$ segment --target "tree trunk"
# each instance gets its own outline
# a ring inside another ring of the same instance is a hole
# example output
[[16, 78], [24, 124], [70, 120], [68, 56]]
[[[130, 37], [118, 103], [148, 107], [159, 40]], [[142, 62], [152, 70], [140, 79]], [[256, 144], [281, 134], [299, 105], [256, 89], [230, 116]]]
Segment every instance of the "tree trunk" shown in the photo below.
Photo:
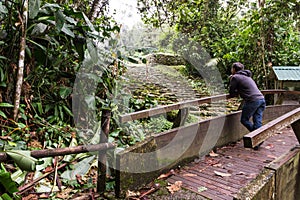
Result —
[[265, 86], [264, 89], [268, 89], [268, 75], [265, 61], [266, 49], [265, 50], [266, 42], [265, 33], [264, 28], [265, 30], [265, 24], [263, 20], [264, 19], [264, 15], [263, 11], [265, 3], [265, 0], [258, 0], [259, 7], [260, 11], [260, 15], [261, 25], [260, 29], [261, 45], [261, 56], [263, 69], [265, 78], [264, 77], [265, 82]]
[[103, 12], [105, 7], [108, 5], [109, 5], [109, 0], [94, 0], [92, 4], [92, 5], [89, 15], [89, 17], [93, 22], [94, 18], [98, 17], [98, 13], [99, 13]]
[[[98, 154], [98, 171], [97, 188], [97, 192], [101, 194], [102, 194], [105, 192], [106, 186], [106, 168], [107, 170], [106, 162], [107, 160], [106, 155], [106, 151], [99, 151]], [[108, 141], [108, 138], [110, 126], [111, 112], [110, 110], [102, 110], [101, 123], [101, 127], [100, 144], [109, 142]]]
[[23, 78], [25, 61], [25, 57], [26, 39], [26, 34], [28, 15], [28, 0], [24, 0], [24, 3], [22, 16], [19, 16], [19, 19], [21, 23], [21, 31], [20, 47], [19, 62], [18, 66], [17, 79], [15, 92], [14, 107], [13, 114], [13, 118], [16, 122], [17, 121], [20, 104], [21, 93], [22, 91]]

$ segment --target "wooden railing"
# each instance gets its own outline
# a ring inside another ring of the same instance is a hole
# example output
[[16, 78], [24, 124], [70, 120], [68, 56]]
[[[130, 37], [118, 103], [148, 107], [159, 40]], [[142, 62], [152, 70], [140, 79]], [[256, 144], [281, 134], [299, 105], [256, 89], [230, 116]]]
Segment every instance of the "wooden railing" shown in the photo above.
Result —
[[[157, 115], [169, 112], [175, 110], [180, 110], [180, 111], [177, 118], [181, 118], [180, 117], [185, 110], [186, 109], [192, 106], [197, 106], [201, 104], [215, 102], [225, 100], [229, 98], [229, 94], [222, 94], [220, 95], [219, 95], [192, 100], [176, 103], [168, 105], [161, 106], [154, 108], [144, 110], [122, 115], [119, 118], [119, 123], [123, 123], [144, 118], [146, 118]], [[263, 95], [272, 94], [300, 94], [300, 91], [277, 90], [276, 90], [262, 90]]]
[[[204, 155], [212, 149], [210, 148], [219, 147], [240, 140], [248, 133], [247, 129], [239, 122], [241, 111], [237, 111], [226, 115], [219, 116], [211, 119], [204, 120], [181, 127], [174, 128], [170, 130], [152, 135], [143, 142], [117, 154], [117, 169], [118, 176], [116, 176], [116, 193], [137, 187], [146, 182], [152, 180], [160, 174], [187, 162], [187, 161], [192, 160], [200, 155]], [[228, 93], [215, 96], [181, 102], [173, 104], [131, 113], [120, 116], [120, 122], [124, 123], [165, 113], [175, 110], [183, 111], [192, 107], [196, 107], [203, 103], [212, 103], [222, 101], [226, 101], [229, 97]], [[294, 129], [300, 130], [300, 121], [292, 117], [299, 113], [300, 105], [276, 105], [274, 106], [268, 106], [264, 113], [265, 122], [272, 120], [274, 124], [280, 124], [278, 126], [271, 127], [269, 123], [265, 126], [265, 130], [269, 128], [274, 129], [281, 128], [280, 123], [281, 125], [291, 124]], [[139, 165], [144, 162], [143, 158], [137, 159], [134, 154], [141, 152], [146, 153], [157, 151], [156, 157], [150, 163], [159, 165], [161, 161], [171, 157], [173, 154], [181, 156], [168, 166], [160, 168], [156, 171], [144, 173], [128, 173], [122, 166], [135, 168], [137, 166], [144, 167]], [[286, 94], [300, 94], [300, 91], [272, 90], [262, 90], [263, 95]], [[251, 140], [251, 147], [266, 139], [270, 132], [266, 132], [261, 136], [254, 136], [253, 143]], [[190, 145], [182, 155], [180, 151], [190, 138], [194, 138]], [[172, 150], [163, 153], [159, 151], [169, 144], [173, 140]], [[215, 131], [219, 133], [218, 139], [213, 138]], [[296, 134], [299, 141], [300, 135], [299, 130]], [[176, 135], [179, 139], [174, 142], [173, 139]], [[206, 136], [213, 139], [204, 140]], [[132, 188], [127, 188], [129, 183]], [[275, 119], [280, 119], [277, 123]], [[223, 124], [225, 126], [219, 126]]]
[[252, 148], [258, 145], [274, 134], [275, 132], [284, 128], [290, 125], [292, 125], [294, 131], [299, 142], [300, 136], [300, 129], [299, 131], [300, 125], [300, 108], [297, 108], [272, 121], [253, 131], [243, 137], [244, 145], [244, 147], [248, 148]]

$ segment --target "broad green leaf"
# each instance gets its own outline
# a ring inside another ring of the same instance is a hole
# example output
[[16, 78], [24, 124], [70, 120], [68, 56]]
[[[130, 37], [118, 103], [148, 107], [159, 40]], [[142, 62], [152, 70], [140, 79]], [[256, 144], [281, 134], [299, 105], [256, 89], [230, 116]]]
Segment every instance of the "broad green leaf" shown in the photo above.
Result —
[[73, 114], [69, 108], [67, 106], [63, 105], [63, 109], [66, 111], [69, 116], [73, 116]]
[[48, 26], [46, 24], [42, 23], [37, 23], [39, 24], [35, 24], [31, 33], [33, 35], [39, 35], [44, 33]]
[[22, 123], [17, 123], [18, 127], [21, 129], [26, 128], [26, 125]]
[[7, 141], [9, 146], [16, 147], [18, 145], [16, 143], [11, 141]]
[[61, 30], [61, 31], [70, 36], [73, 38], [75, 37], [75, 35], [68, 27], [64, 22], [62, 29]]
[[11, 104], [7, 103], [0, 103], [0, 107], [11, 107], [9, 108], [15, 107]]
[[53, 8], [57, 9], [61, 7], [57, 4], [46, 3], [43, 7], [44, 8]]
[[67, 170], [61, 174], [61, 177], [68, 180], [76, 180], [76, 175], [85, 175], [89, 170], [91, 166], [91, 162], [94, 160], [95, 156], [91, 156], [91, 157], [86, 158], [74, 165], [74, 169], [72, 170]]
[[[76, 155], [72, 154], [70, 155], [65, 155], [63, 159], [64, 161], [69, 162], [73, 161]], [[72, 138], [72, 139], [70, 143], [69, 147], [73, 147], [78, 145], [76, 138]]]
[[25, 171], [23, 171], [20, 169], [18, 170], [11, 175], [12, 180], [20, 185], [22, 183], [23, 183], [27, 174], [27, 172]]
[[35, 171], [36, 165], [36, 161], [38, 160], [30, 156], [30, 151], [16, 150], [7, 150], [6, 152], [12, 159], [20, 168], [21, 169], [27, 171]]
[[60, 96], [62, 99], [66, 99], [72, 92], [72, 88], [68, 87], [60, 87], [59, 92]]
[[5, 188], [6, 192], [10, 193], [11, 194], [12, 194], [18, 191], [16, 183], [12, 180], [9, 172], [1, 171], [0, 172], [0, 184]]
[[28, 39], [26, 40], [34, 44], [40, 48], [44, 51], [47, 51], [45, 50], [48, 49], [43, 46], [39, 44], [32, 40]]
[[52, 165], [52, 162], [53, 158], [51, 157], [47, 157], [45, 158], [39, 159], [39, 161], [43, 161], [43, 163], [39, 165], [36, 165], [36, 171], [39, 171], [45, 169], [47, 167]]
[[3, 113], [0, 109], [0, 116], [1, 116], [6, 119], [7, 119], [7, 117], [4, 112]]
[[88, 18], [84, 13], [82, 13], [85, 20], [85, 21], [92, 32], [96, 31], [95, 30], [94, 26], [93, 25]]
[[40, 0], [29, 0], [29, 17], [30, 19], [34, 19], [37, 15], [39, 11], [41, 3]]
[[56, 28], [59, 32], [63, 30], [62, 29], [65, 23], [65, 17], [63, 13], [59, 10], [55, 13], [55, 22], [56, 22], [55, 26]]
[[66, 16], [66, 20], [72, 24], [77, 25], [77, 21], [73, 18]]
[[5, 193], [0, 196], [0, 200], [14, 200], [6, 193]]
[[43, 110], [42, 105], [39, 101], [37, 104], [36, 102], [37, 108], [40, 114], [43, 114]]
[[7, 8], [1, 3], [3, 2], [0, 2], [0, 13], [7, 14], [8, 12]]

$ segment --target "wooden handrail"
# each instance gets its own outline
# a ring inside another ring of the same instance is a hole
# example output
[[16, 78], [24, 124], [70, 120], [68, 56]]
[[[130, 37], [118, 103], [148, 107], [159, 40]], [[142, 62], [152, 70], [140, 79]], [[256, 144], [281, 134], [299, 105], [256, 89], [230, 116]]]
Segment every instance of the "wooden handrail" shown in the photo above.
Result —
[[[144, 110], [121, 115], [119, 118], [119, 123], [123, 123], [139, 119], [146, 118], [152, 116], [169, 112], [173, 110], [177, 110], [185, 108], [192, 106], [197, 106], [204, 103], [209, 103], [222, 100], [225, 100], [229, 98], [229, 94], [222, 94], [220, 95], [219, 95], [192, 100], [185, 101], [168, 105], [161, 106], [154, 108]], [[300, 91], [277, 90], [276, 90], [262, 90], [263, 95], [270, 94], [288, 93], [291, 94], [300, 94]]]
[[[258, 145], [265, 140], [275, 133], [277, 131], [283, 128], [300, 120], [300, 107], [291, 111], [272, 121], [253, 131], [243, 137], [244, 145], [244, 147], [248, 148], [252, 148]], [[294, 133], [297, 134], [299, 133]]]
[[224, 94], [220, 95], [216, 95], [216, 96], [200, 98], [201, 99], [190, 100], [173, 104], [161, 106], [154, 108], [149, 109], [135, 112], [127, 114], [121, 115], [119, 118], [119, 122], [123, 123], [143, 118], [145, 118], [172, 111], [173, 110], [177, 110], [185, 108], [192, 106], [197, 106], [200, 104], [206, 103], [210, 103], [214, 101], [218, 101], [227, 99], [230, 96], [227, 94]]

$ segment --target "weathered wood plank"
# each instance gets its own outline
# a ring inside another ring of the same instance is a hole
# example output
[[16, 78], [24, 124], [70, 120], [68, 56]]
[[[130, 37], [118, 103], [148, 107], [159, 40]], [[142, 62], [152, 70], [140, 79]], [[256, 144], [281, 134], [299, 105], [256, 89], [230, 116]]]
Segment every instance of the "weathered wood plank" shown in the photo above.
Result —
[[299, 142], [300, 140], [300, 120], [299, 120], [295, 121], [295, 122], [291, 124], [293, 130]]
[[285, 127], [291, 124], [292, 124], [300, 119], [300, 108], [297, 108], [293, 110], [274, 120], [251, 132], [243, 137], [244, 145], [244, 147], [248, 148], [252, 148], [258, 145], [266, 139], [273, 135], [276, 131], [280, 130]]
[[[173, 104], [161, 106], [158, 107], [145, 110], [122, 115], [119, 118], [119, 123], [123, 123], [135, 120], [149, 117], [169, 112], [173, 110], [178, 110], [186, 108], [193, 106], [197, 106], [204, 103], [208, 103], [220, 101], [225, 100], [229, 98], [229, 94], [222, 94], [220, 95], [219, 95], [192, 100], [186, 101], [181, 102]], [[278, 94], [282, 93], [293, 94], [300, 94], [300, 91], [296, 91], [278, 90], [262, 90], [263, 95], [270, 94]]]
[[139, 119], [157, 115], [160, 114], [169, 112], [173, 110], [177, 110], [190, 107], [191, 106], [197, 106], [200, 104], [206, 103], [210, 103], [216, 101], [226, 100], [229, 96], [228, 94], [221, 94], [223, 95], [218, 95], [211, 97], [200, 98], [200, 99], [186, 101], [169, 105], [162, 106], [154, 108], [141, 111], [139, 111], [123, 115], [122, 114], [119, 118], [120, 123], [123, 123]]

